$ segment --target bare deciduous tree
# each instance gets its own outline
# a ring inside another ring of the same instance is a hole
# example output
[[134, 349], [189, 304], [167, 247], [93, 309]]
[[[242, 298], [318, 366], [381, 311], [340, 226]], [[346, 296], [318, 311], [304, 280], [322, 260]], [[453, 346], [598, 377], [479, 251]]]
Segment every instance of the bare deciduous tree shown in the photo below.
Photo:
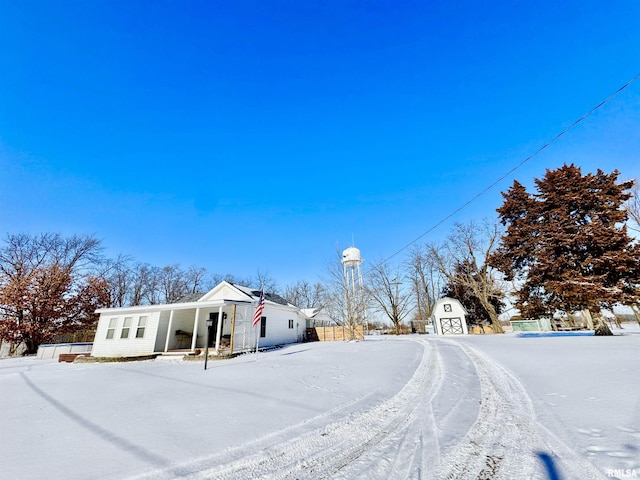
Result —
[[100, 277], [106, 281], [109, 287], [109, 307], [124, 307], [129, 305], [132, 285], [132, 271], [131, 258], [123, 255], [119, 255], [113, 259], [107, 259], [102, 263], [101, 268]]
[[258, 270], [254, 282], [255, 286], [262, 289], [266, 292], [277, 293], [279, 287], [276, 280], [266, 271]]
[[253, 280], [250, 278], [241, 278], [229, 273], [226, 274], [214, 273], [211, 278], [209, 289], [217, 285], [223, 281], [239, 285], [248, 286], [253, 285]]
[[[447, 282], [442, 291], [443, 296], [459, 299], [467, 311], [466, 320], [468, 325], [484, 325], [489, 317], [489, 315], [473, 290], [466, 286], [469, 282], [463, 284], [454, 282]], [[454, 265], [454, 278], [469, 277], [477, 276], [479, 274], [475, 270], [475, 266], [471, 264], [464, 263]], [[490, 297], [489, 301], [493, 304], [496, 314], [501, 314], [506, 306], [502, 303], [503, 296], [502, 292], [497, 291], [495, 295]]]
[[[630, 192], [631, 196], [625, 203], [628, 217], [634, 225], [632, 226], [627, 225], [628, 228], [636, 232], [640, 232], [640, 186], [636, 180], [633, 187]], [[640, 306], [637, 301], [631, 305], [631, 308], [638, 324], [640, 324]], [[640, 286], [636, 287], [640, 289]], [[639, 293], [638, 297], [640, 297]]]
[[184, 273], [177, 264], [172, 265], [168, 265], [158, 270], [158, 284], [160, 291], [160, 302], [165, 304], [170, 303], [174, 303], [184, 296], [188, 291]]
[[131, 306], [158, 303], [157, 286], [157, 268], [151, 266], [148, 264], [138, 263], [133, 266], [132, 273], [132, 278], [130, 302]]
[[637, 232], [640, 232], [640, 187], [636, 181], [630, 193], [632, 196], [625, 202], [625, 206], [627, 211], [628, 218], [634, 223], [633, 227], [629, 226], [627, 227]]
[[437, 259], [433, 256], [430, 245], [414, 248], [410, 253], [407, 263], [408, 274], [407, 279], [411, 284], [412, 289], [415, 299], [415, 308], [413, 318], [419, 321], [426, 321], [431, 317], [434, 304], [439, 297], [444, 284], [438, 265]]
[[[445, 276], [450, 283], [457, 284], [472, 292], [489, 316], [490, 323], [496, 333], [504, 333], [494, 305], [496, 299], [504, 298], [504, 287], [498, 279], [498, 272], [487, 263], [489, 257], [496, 247], [499, 236], [499, 230], [497, 225], [486, 224], [482, 227], [473, 222], [465, 224], [456, 223], [452, 232], [441, 247], [431, 246], [430, 251], [437, 263], [441, 273]], [[457, 269], [456, 265], [465, 265], [469, 268]]]
[[412, 288], [402, 288], [404, 278], [400, 273], [399, 268], [394, 272], [387, 262], [379, 262], [372, 266], [367, 275], [367, 290], [377, 310], [385, 314], [394, 326], [396, 334], [400, 334], [400, 328], [403, 321], [411, 310], [411, 296]]
[[323, 306], [326, 293], [326, 289], [324, 285], [318, 282], [313, 285], [306, 281], [299, 281], [286, 287], [283, 296], [288, 302], [301, 308], [315, 308]]
[[194, 294], [205, 290], [205, 281], [207, 270], [203, 267], [191, 266], [184, 274], [184, 280], [187, 294]]

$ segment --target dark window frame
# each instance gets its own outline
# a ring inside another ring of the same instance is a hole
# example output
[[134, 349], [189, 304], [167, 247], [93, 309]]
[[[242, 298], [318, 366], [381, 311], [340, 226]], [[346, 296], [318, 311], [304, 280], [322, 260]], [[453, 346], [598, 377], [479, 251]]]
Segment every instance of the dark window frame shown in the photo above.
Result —
[[260, 336], [261, 338], [265, 338], [266, 336], [266, 322], [267, 318], [264, 316], [262, 316], [260, 322]]

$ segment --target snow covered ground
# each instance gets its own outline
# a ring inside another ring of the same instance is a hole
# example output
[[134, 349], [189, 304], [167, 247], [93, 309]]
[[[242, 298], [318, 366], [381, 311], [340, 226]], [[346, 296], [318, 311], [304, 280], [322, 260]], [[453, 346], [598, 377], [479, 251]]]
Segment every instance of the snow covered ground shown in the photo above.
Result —
[[0, 477], [15, 479], [234, 479], [257, 478], [302, 479], [406, 479], [633, 478], [640, 475], [640, 329], [631, 325], [615, 337], [562, 337], [520, 338], [513, 334], [440, 338], [429, 335], [398, 337], [370, 337], [366, 341], [301, 344], [232, 360], [210, 362], [205, 372], [202, 363], [168, 359], [132, 363], [68, 364], [30, 358], [0, 360]]

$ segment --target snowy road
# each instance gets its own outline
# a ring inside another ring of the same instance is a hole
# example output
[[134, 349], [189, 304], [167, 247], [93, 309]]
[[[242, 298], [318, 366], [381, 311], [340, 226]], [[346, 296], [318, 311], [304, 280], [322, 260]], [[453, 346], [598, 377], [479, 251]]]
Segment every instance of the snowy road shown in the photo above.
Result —
[[[14, 389], [14, 401], [2, 398], [2, 428], [10, 436], [3, 436], [0, 451], [8, 478], [41, 478], [44, 470], [69, 479], [257, 479], [475, 479], [554, 478], [571, 479], [608, 478], [604, 469], [574, 443], [569, 446], [536, 414], [541, 405], [531, 398], [520, 378], [473, 342], [417, 336], [398, 339], [374, 339], [358, 343], [298, 345], [260, 355], [259, 361], [247, 358], [215, 363], [213, 371], [202, 372], [199, 366], [163, 360], [116, 365], [40, 364], [27, 360], [0, 361], [0, 387]], [[633, 458], [619, 465], [636, 467]], [[635, 432], [635, 425], [628, 425], [629, 432]]]
[[[251, 447], [259, 452], [225, 464], [223, 456], [203, 460], [192, 474], [193, 465], [181, 473], [186, 478], [195, 480], [253, 478], [294, 479], [372, 479], [417, 479], [421, 478], [478, 479], [551, 478], [549, 472], [534, 453], [547, 454], [565, 478], [602, 478], [602, 473], [564, 445], [537, 421], [531, 400], [518, 380], [494, 361], [470, 346], [444, 340], [419, 340], [424, 349], [424, 354], [414, 374], [400, 392], [374, 408], [286, 439], [274, 445], [271, 436], [263, 446], [258, 442]], [[449, 392], [441, 392], [445, 383], [446, 364], [451, 374], [458, 376], [459, 392], [454, 396]], [[434, 415], [433, 403], [447, 403], [448, 408], [440, 407], [441, 415]], [[476, 398], [479, 408], [469, 408], [469, 401]], [[157, 478], [161, 472], [155, 471], [143, 478]], [[441, 449], [440, 444], [446, 438], [447, 448]], [[474, 378], [477, 374], [480, 392]], [[206, 462], [215, 466], [207, 468]]]

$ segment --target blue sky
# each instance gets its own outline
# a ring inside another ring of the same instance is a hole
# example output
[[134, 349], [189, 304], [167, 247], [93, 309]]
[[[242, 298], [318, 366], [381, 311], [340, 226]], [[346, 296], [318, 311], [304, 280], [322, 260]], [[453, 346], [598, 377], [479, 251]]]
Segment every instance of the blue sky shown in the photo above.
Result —
[[[0, 233], [34, 233], [91, 234], [101, 239], [108, 255], [126, 254], [152, 265], [204, 266], [211, 272], [247, 277], [266, 271], [282, 285], [321, 278], [336, 251], [355, 244], [368, 262], [392, 255], [491, 184], [640, 72], [640, 2], [587, 2], [231, 1], [176, 2], [168, 1], [0, 1]], [[492, 218], [502, 201], [500, 194], [516, 179], [529, 186], [548, 169], [575, 162], [585, 172], [619, 169], [622, 179], [640, 178], [640, 84], [638, 80], [535, 158], [420, 241], [440, 241], [454, 222]]]

